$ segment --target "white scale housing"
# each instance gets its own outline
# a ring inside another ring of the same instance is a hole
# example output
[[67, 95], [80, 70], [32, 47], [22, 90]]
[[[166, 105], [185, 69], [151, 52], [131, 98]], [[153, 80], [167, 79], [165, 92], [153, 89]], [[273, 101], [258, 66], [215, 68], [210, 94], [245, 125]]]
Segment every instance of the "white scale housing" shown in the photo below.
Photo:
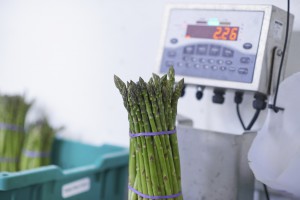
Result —
[[[169, 67], [174, 66], [176, 73], [176, 78], [179, 79], [184, 77], [187, 84], [191, 84], [238, 90], [252, 91], [270, 94], [270, 85], [272, 78], [272, 73], [278, 72], [275, 70], [271, 70], [272, 56], [272, 52], [273, 48], [278, 47], [282, 49], [285, 37], [286, 19], [286, 12], [276, 7], [269, 5], [202, 5], [196, 4], [194, 5], [168, 5], [166, 12], [166, 19], [163, 30], [163, 37], [158, 68], [159, 73], [166, 73]], [[290, 24], [292, 25], [293, 21], [293, 16], [291, 16]]]

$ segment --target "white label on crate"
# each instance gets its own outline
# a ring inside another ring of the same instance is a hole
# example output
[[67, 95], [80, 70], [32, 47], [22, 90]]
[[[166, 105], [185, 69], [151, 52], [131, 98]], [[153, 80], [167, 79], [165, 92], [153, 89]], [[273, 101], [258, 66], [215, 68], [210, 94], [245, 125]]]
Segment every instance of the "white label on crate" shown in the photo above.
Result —
[[62, 186], [62, 197], [64, 198], [68, 198], [82, 193], [85, 192], [89, 191], [91, 186], [91, 182], [90, 178], [86, 177], [66, 184]]

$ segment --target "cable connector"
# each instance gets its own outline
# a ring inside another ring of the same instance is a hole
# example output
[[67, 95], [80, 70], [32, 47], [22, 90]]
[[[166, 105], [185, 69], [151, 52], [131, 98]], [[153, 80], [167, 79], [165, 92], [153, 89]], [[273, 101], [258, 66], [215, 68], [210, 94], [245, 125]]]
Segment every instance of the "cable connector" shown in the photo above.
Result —
[[203, 86], [197, 86], [196, 89], [196, 95], [195, 95], [197, 100], [201, 100], [203, 96], [203, 92], [205, 87]]
[[241, 104], [243, 100], [243, 95], [244, 93], [240, 91], [236, 91], [238, 92], [235, 92], [234, 102], [237, 104]]
[[256, 93], [254, 96], [255, 100], [253, 101], [253, 105], [252, 103], [254, 109], [259, 110], [264, 110], [267, 106], [266, 99], [267, 101], [267, 96], [264, 94], [260, 93]]
[[214, 90], [214, 96], [212, 98], [213, 103], [219, 104], [223, 104], [225, 100], [224, 96], [225, 92], [225, 91], [224, 89], [216, 88]]

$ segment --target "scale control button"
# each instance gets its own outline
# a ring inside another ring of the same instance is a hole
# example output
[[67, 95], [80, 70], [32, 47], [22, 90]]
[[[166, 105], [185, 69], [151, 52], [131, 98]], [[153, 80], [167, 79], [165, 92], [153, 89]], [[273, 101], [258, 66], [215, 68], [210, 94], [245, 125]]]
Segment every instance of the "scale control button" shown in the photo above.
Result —
[[201, 65], [199, 64], [194, 64], [194, 67], [197, 69], [199, 69]]
[[241, 57], [240, 60], [241, 63], [246, 64], [250, 63], [250, 57]]
[[227, 69], [226, 66], [221, 66], [220, 69], [221, 71], [225, 71]]
[[233, 72], [237, 69], [234, 67], [229, 67], [229, 71], [232, 72]]
[[197, 58], [195, 57], [191, 57], [191, 61], [193, 62], [197, 62]]
[[248, 74], [248, 69], [246, 68], [239, 68], [238, 71], [239, 74]]
[[225, 62], [222, 60], [217, 60], [218, 65], [219, 64], [223, 64]]
[[233, 57], [234, 53], [235, 52], [231, 49], [227, 48], [223, 48], [222, 56], [225, 57]]
[[187, 61], [191, 60], [190, 59], [190, 57], [188, 56], [184, 56], [183, 55], [182, 60]]
[[209, 66], [207, 65], [203, 65], [203, 69], [209, 69]]
[[185, 67], [186, 65], [186, 68], [190, 68], [194, 65], [191, 63], [186, 63]]
[[232, 61], [231, 60], [227, 60], [224, 62], [228, 65], [232, 65]]
[[204, 58], [200, 58], [199, 61], [199, 62], [204, 63], [205, 63], [206, 60]]
[[168, 57], [175, 57], [176, 55], [176, 51], [169, 51], [168, 53]]
[[165, 65], [166, 63], [166, 67], [169, 67], [174, 66], [174, 62], [172, 61], [166, 61]]
[[177, 65], [179, 67], [183, 67], [184, 65], [184, 63], [182, 62], [178, 62]]
[[208, 62], [212, 64], [213, 62], [214, 64], [214, 59], [209, 59]]
[[251, 44], [253, 43], [244, 43], [243, 46], [244, 49], [251, 49], [253, 45]]
[[178, 39], [177, 38], [173, 38], [169, 41], [173, 44], [177, 44], [178, 43]]
[[216, 45], [212, 45], [210, 46], [209, 55], [214, 56], [219, 56], [220, 55], [221, 47]]
[[218, 70], [218, 67], [214, 65], [213, 66], [212, 64], [211, 69], [215, 71]]
[[206, 55], [207, 54], [208, 46], [209, 45], [197, 45], [197, 54], [202, 55]]
[[184, 49], [184, 54], [193, 54], [195, 49], [196, 48], [192, 45], [190, 46], [186, 46]]

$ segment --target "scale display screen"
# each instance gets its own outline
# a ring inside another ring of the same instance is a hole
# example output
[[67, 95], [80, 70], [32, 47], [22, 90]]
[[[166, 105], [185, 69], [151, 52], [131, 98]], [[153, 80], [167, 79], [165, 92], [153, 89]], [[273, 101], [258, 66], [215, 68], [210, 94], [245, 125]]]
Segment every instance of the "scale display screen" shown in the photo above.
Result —
[[206, 39], [223, 40], [235, 41], [238, 39], [239, 27], [223, 26], [213, 26], [193, 25], [188, 25], [185, 37], [188, 38], [202, 38]]

